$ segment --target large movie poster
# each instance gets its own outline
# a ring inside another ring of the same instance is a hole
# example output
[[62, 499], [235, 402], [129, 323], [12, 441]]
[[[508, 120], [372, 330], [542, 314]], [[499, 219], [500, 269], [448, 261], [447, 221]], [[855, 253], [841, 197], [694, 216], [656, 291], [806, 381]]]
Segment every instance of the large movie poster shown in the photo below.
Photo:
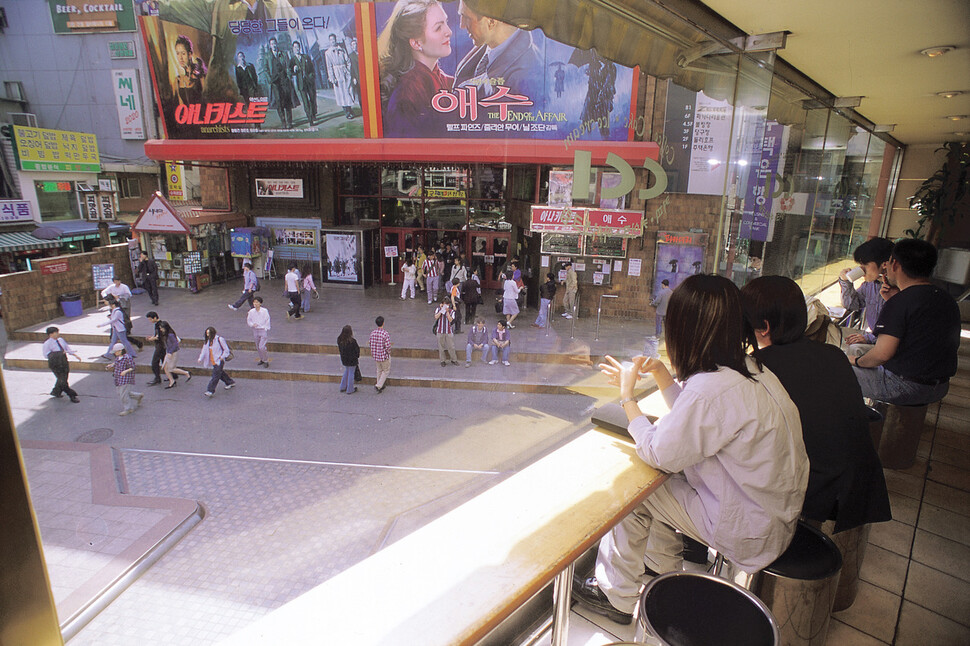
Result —
[[438, 3], [430, 0], [322, 5], [323, 0], [172, 0], [160, 3], [158, 14], [141, 17], [158, 104], [168, 138], [331, 138], [380, 137], [510, 138], [576, 140], [628, 140], [636, 76], [634, 70], [605, 59], [592, 50], [580, 50], [547, 38], [540, 29], [529, 31], [476, 14], [461, 2]]
[[293, 7], [288, 0], [256, 0], [250, 3], [231, 0], [176, 0], [160, 3], [158, 15], [142, 18], [157, 99], [168, 138], [294, 138], [303, 137], [324, 138], [363, 137], [363, 133], [354, 4]]
[[[384, 137], [470, 137], [625, 140], [629, 137], [630, 104], [634, 76], [633, 69], [618, 65], [589, 50], [580, 50], [547, 38], [540, 29], [529, 31], [479, 15], [460, 2], [440, 3], [400, 0], [396, 3], [376, 3]], [[408, 35], [423, 29], [420, 37], [408, 39]]]

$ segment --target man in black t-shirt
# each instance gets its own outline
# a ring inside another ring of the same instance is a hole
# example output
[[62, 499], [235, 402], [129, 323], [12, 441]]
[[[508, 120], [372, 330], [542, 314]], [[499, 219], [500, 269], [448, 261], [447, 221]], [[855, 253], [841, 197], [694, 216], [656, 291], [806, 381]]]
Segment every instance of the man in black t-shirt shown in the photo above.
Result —
[[949, 379], [957, 371], [957, 356], [960, 340], [960, 313], [956, 302], [947, 293], [931, 284], [929, 278], [937, 262], [937, 250], [926, 241], [906, 239], [896, 244], [889, 262], [886, 279], [902, 291], [886, 303], [873, 330], [877, 338], [875, 346], [863, 356], [849, 358], [865, 397], [899, 405], [920, 405], [938, 401], [947, 394]]

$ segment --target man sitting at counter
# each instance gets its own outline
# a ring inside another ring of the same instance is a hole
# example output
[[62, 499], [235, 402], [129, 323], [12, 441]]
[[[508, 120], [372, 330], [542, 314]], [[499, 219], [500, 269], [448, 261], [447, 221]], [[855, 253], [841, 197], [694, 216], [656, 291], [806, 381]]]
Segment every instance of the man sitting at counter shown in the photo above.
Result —
[[[731, 281], [721, 276], [691, 275], [671, 294], [667, 312], [667, 349], [681, 385], [675, 383], [663, 362], [641, 356], [624, 365], [610, 357], [599, 367], [617, 383], [638, 455], [647, 463], [672, 475], [600, 542], [594, 577], [574, 579], [573, 592], [582, 604], [618, 623], [630, 623], [645, 575], [681, 569], [683, 543], [675, 530], [713, 547], [741, 570], [754, 573], [771, 563], [787, 548], [800, 516], [810, 469], [802, 437], [798, 410], [775, 375], [744, 353], [743, 318], [738, 289]], [[653, 375], [671, 411], [651, 425], [633, 397], [635, 383], [645, 371]]]

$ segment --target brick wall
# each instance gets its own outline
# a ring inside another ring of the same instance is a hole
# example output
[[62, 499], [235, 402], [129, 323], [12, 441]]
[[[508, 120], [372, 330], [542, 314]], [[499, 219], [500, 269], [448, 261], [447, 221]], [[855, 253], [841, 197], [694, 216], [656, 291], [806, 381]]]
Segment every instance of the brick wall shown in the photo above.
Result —
[[[0, 303], [7, 331], [12, 331], [63, 316], [57, 297], [63, 293], [80, 293], [84, 308], [95, 307], [96, 295], [93, 285], [92, 264], [114, 264], [116, 276], [120, 276], [123, 282], [131, 287], [134, 285], [127, 244], [123, 243], [97, 248], [92, 252], [47, 258], [33, 263], [35, 270], [4, 275], [0, 275]], [[68, 262], [68, 270], [54, 274], [44, 275], [41, 270], [44, 265]]]

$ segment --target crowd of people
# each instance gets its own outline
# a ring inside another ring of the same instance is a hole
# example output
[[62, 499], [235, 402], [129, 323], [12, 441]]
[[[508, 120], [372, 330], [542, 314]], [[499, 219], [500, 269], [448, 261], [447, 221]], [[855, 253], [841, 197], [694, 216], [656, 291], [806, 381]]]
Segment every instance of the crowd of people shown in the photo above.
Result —
[[[594, 573], [576, 578], [573, 591], [582, 603], [613, 620], [628, 623], [646, 577], [682, 567], [686, 539], [716, 550], [742, 571], [752, 573], [767, 566], [785, 550], [800, 519], [817, 524], [833, 520], [835, 533], [892, 518], [882, 467], [869, 433], [867, 401], [914, 406], [942, 400], [956, 371], [961, 327], [959, 309], [952, 296], [929, 280], [937, 261], [937, 250], [925, 241], [872, 239], [853, 253], [863, 283], [856, 289], [849, 268], [839, 276], [844, 305], [864, 313], [862, 327], [845, 335], [845, 350], [806, 335], [815, 328], [799, 285], [784, 276], [760, 276], [739, 288], [724, 276], [690, 275], [673, 290], [665, 283], [657, 300], [656, 332], [664, 330], [670, 367], [656, 357], [638, 356], [625, 363], [609, 356], [599, 367], [617, 387], [639, 457], [671, 476], [600, 542]], [[481, 363], [509, 365], [522, 276], [515, 258], [508, 265], [503, 286], [500, 318], [492, 328], [473, 308], [480, 302], [481, 284], [454, 245], [405, 259], [402, 299], [422, 286], [434, 308], [432, 327], [441, 365], [460, 365], [455, 344], [463, 302], [466, 322], [465, 366], [469, 368], [477, 353]], [[144, 394], [133, 391], [135, 350], [130, 335], [130, 290], [117, 280], [101, 294], [108, 304], [110, 370], [126, 416], [139, 408]], [[154, 324], [153, 382], [172, 388], [192, 374], [178, 367], [179, 338], [172, 326], [152, 310], [146, 317]], [[252, 330], [261, 366], [269, 366], [265, 342], [272, 325], [254, 274], [247, 262], [242, 295], [230, 310], [250, 302], [247, 324]], [[228, 391], [236, 384], [225, 368], [233, 353], [227, 341], [209, 326], [197, 361], [212, 372], [204, 396], [212, 397], [220, 380]], [[69, 383], [68, 357], [78, 355], [52, 326], [42, 350], [57, 381], [50, 395], [80, 401]], [[351, 395], [358, 389], [361, 348], [347, 324], [336, 339], [343, 371], [339, 391]], [[384, 392], [391, 367], [391, 337], [379, 315], [367, 340], [377, 373], [375, 392]], [[636, 383], [651, 374], [670, 410], [654, 424], [645, 417], [634, 396]], [[288, 318], [300, 319], [308, 293], [316, 293], [311, 277], [292, 264], [287, 273]], [[538, 325], [546, 324], [558, 277], [549, 272], [541, 289]], [[451, 290], [436, 289], [448, 266]]]

